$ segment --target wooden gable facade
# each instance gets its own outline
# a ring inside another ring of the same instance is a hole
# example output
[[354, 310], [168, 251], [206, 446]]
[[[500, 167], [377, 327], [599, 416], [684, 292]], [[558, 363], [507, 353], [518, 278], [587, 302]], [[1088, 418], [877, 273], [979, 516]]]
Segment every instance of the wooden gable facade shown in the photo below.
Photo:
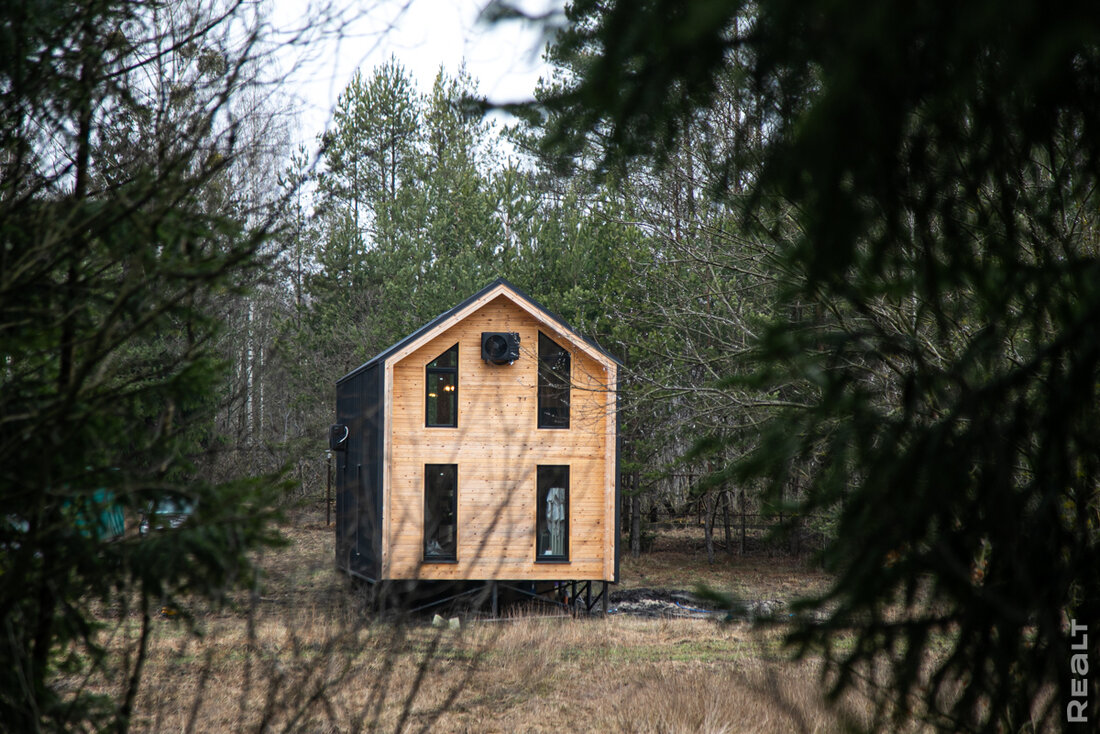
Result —
[[[393, 580], [618, 581], [617, 385], [619, 362], [506, 281], [500, 279], [337, 381], [337, 425], [333, 428], [336, 453], [336, 564], [347, 573], [372, 581]], [[495, 362], [484, 359], [483, 341], [495, 334], [507, 336], [514, 350]]]

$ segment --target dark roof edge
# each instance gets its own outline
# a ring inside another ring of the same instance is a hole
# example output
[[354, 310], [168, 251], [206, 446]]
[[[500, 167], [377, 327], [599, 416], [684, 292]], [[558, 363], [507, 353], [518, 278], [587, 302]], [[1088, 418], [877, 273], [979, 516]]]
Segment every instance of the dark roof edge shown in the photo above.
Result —
[[548, 309], [535, 299], [518, 287], [503, 278], [498, 278], [490, 287], [494, 287], [499, 283], [505, 285], [544, 314], [551, 320], [562, 326], [570, 333], [574, 335], [593, 349], [619, 366], [624, 365], [621, 361], [592, 339], [580, 333], [570, 324], [554, 312]]
[[570, 334], [574, 335], [595, 350], [621, 367], [622, 362], [604, 349], [598, 343], [576, 331], [570, 324], [520, 289], [504, 278], [498, 278], [457, 305], [441, 314], [337, 380], [337, 385], [373, 365], [384, 361], [392, 354], [449, 318], [499, 285], [504, 285], [544, 314], [548, 319], [560, 325]]

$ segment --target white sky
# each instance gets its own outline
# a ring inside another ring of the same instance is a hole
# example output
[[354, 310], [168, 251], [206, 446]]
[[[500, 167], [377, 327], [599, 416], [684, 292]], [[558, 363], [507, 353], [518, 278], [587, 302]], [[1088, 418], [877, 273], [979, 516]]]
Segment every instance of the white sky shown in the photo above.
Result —
[[[288, 88], [297, 99], [300, 116], [299, 140], [308, 144], [329, 124], [332, 108], [357, 67], [366, 75], [392, 55], [413, 75], [420, 93], [428, 93], [441, 64], [453, 76], [464, 61], [471, 76], [479, 82], [479, 90], [492, 101], [507, 102], [530, 99], [539, 77], [548, 75], [540, 57], [545, 43], [541, 30], [523, 22], [509, 21], [488, 28], [477, 20], [488, 0], [332, 0], [341, 19], [326, 31], [314, 26], [299, 31], [311, 13], [304, 10], [307, 0], [272, 0], [271, 24], [283, 39], [302, 34], [302, 43], [280, 54], [281, 72], [288, 74]], [[541, 13], [560, 8], [563, 0], [525, 0], [518, 4], [528, 12]]]

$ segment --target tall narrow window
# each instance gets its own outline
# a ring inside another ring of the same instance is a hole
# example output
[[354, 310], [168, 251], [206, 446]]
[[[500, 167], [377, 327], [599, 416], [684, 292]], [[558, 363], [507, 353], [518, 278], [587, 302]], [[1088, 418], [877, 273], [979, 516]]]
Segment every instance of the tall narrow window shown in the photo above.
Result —
[[537, 484], [536, 561], [567, 561], [569, 546], [569, 466], [565, 465], [537, 466]]
[[570, 400], [571, 360], [569, 352], [540, 332], [538, 347], [538, 381], [537, 385], [538, 403], [538, 428], [569, 428], [569, 404]]
[[426, 427], [457, 427], [458, 383], [458, 343], [427, 365], [426, 370]]
[[424, 560], [429, 561], [456, 561], [457, 479], [457, 464], [428, 464], [425, 468], [424, 535]]

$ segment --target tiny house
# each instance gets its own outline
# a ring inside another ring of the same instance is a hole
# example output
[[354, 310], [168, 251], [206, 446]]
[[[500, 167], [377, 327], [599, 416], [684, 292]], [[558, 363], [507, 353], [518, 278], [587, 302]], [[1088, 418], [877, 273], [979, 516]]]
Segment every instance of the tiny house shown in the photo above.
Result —
[[329, 439], [336, 459], [336, 566], [348, 574], [373, 582], [389, 580], [519, 582], [541, 581], [606, 582], [618, 581], [617, 360], [505, 280], [499, 279], [337, 381], [337, 422]]

